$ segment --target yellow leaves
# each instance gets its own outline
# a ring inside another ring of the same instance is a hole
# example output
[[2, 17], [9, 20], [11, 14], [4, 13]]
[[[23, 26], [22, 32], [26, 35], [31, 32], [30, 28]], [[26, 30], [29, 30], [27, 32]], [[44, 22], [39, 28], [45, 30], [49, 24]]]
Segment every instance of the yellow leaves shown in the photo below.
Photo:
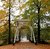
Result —
[[50, 0], [41, 0], [41, 4], [43, 9], [42, 12], [43, 13], [44, 13], [50, 10]]
[[9, 25], [7, 21], [6, 23], [0, 26], [0, 33], [1, 33], [5, 32], [8, 28]]
[[24, 4], [21, 6], [20, 5], [20, 10], [21, 10], [27, 6]]
[[50, 0], [41, 0], [43, 4], [44, 3], [46, 5], [50, 3]]
[[47, 7], [48, 11], [50, 10], [50, 6]]
[[29, 0], [30, 3], [34, 2], [32, 1], [34, 0]]
[[21, 4], [21, 6], [19, 6], [20, 8], [21, 11], [22, 9], [27, 7], [25, 6], [28, 6], [28, 2], [30, 1], [25, 2], [27, 3]]
[[[3, 19], [3, 21], [6, 16], [7, 15], [6, 11], [2, 10], [0, 10], [0, 20]], [[6, 30], [5, 27], [6, 26], [0, 26], [0, 32], [4, 32]], [[0, 24], [1, 24], [1, 23], [0, 22]]]
[[5, 31], [5, 27], [3, 26], [1, 27], [0, 28], [0, 33], [4, 32]]
[[12, 0], [8, 1], [10, 0], [5, 0], [5, 3], [2, 5], [6, 7], [4, 8], [8, 8], [11, 7], [12, 2], [10, 1]]
[[42, 0], [46, 2], [49, 0]]
[[6, 11], [2, 10], [0, 10], [0, 19], [1, 19], [5, 18], [7, 14]]
[[8, 8], [10, 5], [10, 4], [6, 2], [7, 3], [2, 5], [6, 7], [4, 8]]
[[21, 4], [21, 6], [19, 6], [20, 8], [21, 11], [24, 7], [25, 9], [28, 4], [27, 2], [25, 4]]
[[40, 15], [43, 15], [47, 10], [48, 9], [44, 8], [40, 11]]
[[47, 3], [49, 1], [47, 0], [40, 0], [43, 2]]
[[7, 8], [11, 5], [8, 3], [6, 3], [5, 6]]

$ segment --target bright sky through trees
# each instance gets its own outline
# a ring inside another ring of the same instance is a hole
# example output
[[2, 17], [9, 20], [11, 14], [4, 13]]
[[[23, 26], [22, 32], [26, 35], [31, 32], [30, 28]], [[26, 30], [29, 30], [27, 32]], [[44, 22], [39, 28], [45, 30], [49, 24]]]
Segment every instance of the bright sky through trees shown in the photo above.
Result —
[[[17, 19], [22, 19], [21, 14], [25, 12], [26, 9], [28, 10], [29, 9], [29, 6], [26, 6], [26, 8], [24, 8], [22, 10], [19, 8], [22, 7], [23, 5], [25, 6], [24, 4], [27, 3], [29, 0], [20, 0], [20, 2], [18, 0], [15, 0], [15, 1], [12, 0], [11, 3], [12, 7], [11, 7], [11, 11], [10, 12], [11, 12], [11, 20], [14, 20], [16, 17], [19, 17]], [[7, 15], [7, 17], [5, 17], [5, 20], [7, 18], [8, 19], [8, 15], [7, 14], [8, 13], [8, 10], [9, 8], [7, 8], [8, 7], [8, 0], [5, 1], [2, 1], [0, 0], [0, 17], [1, 15], [5, 15], [6, 16]], [[45, 13], [46, 16], [50, 16], [50, 13], [48, 13], [48, 11]], [[36, 10], [35, 13], [38, 13], [38, 11]], [[44, 10], [41, 8], [41, 10]], [[3, 12], [1, 12], [2, 10]], [[47, 0], [45, 1], [46, 2]], [[31, 12], [31, 11], [28, 11]], [[3, 16], [1, 18], [3, 17], [4, 18]], [[1, 14], [1, 13], [3, 13]], [[5, 4], [5, 5], [4, 4]], [[3, 6], [4, 5], [4, 6]], [[34, 10], [33, 10], [34, 11]], [[28, 15], [29, 15], [29, 14]], [[19, 15], [20, 15], [20, 16]], [[1, 20], [0, 20], [1, 21]], [[46, 22], [47, 22], [47, 21]]]

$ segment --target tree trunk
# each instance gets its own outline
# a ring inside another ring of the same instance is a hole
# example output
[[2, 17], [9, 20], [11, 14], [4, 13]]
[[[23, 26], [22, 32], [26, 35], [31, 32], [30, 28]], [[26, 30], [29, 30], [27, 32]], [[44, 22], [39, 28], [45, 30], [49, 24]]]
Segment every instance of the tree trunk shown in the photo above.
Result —
[[38, 43], [40, 43], [40, 7], [38, 7]]
[[[9, 43], [10, 44], [11, 43], [10, 32], [10, 8], [11, 10], [10, 6], [9, 4]], [[10, 0], [9, 1], [9, 3], [10, 4]]]

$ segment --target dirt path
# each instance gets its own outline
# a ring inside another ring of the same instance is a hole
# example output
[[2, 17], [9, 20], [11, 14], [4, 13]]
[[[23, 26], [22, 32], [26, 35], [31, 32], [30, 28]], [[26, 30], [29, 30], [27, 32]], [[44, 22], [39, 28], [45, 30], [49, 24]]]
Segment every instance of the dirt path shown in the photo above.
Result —
[[36, 45], [32, 43], [28, 42], [29, 43], [16, 43], [13, 47], [12, 43], [11, 45], [0, 46], [0, 49], [50, 49], [50, 45], [48, 45], [40, 44]]

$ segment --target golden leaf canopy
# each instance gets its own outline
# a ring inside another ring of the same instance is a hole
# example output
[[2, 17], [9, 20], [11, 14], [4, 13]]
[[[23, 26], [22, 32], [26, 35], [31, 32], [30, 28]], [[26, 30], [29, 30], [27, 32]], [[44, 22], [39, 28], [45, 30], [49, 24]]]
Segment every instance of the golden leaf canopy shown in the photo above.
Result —
[[6, 11], [2, 10], [0, 10], [0, 19], [2, 19], [6, 17], [7, 15]]

